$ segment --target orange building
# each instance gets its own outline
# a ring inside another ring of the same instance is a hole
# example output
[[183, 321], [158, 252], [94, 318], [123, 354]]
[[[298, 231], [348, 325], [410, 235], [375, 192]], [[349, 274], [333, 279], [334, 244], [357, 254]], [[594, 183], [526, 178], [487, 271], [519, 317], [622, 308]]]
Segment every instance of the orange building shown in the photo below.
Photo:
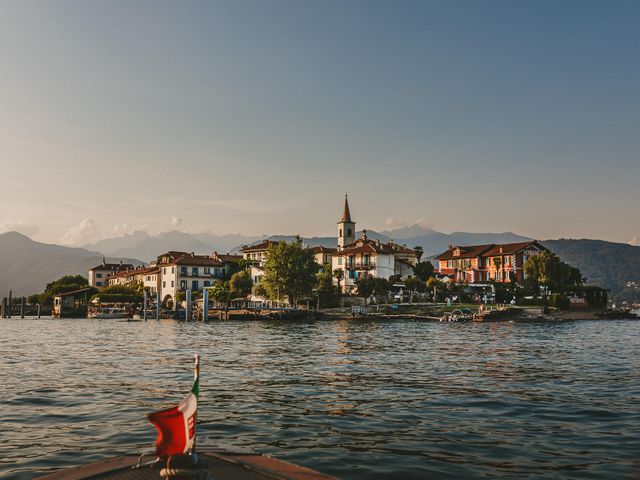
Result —
[[489, 281], [504, 282], [514, 281], [521, 282], [525, 279], [523, 268], [524, 263], [531, 257], [550, 250], [536, 241], [528, 241], [508, 244], [490, 244], [471, 246], [450, 246], [447, 251], [435, 257], [438, 264], [439, 273], [453, 278], [458, 282], [476, 283]]

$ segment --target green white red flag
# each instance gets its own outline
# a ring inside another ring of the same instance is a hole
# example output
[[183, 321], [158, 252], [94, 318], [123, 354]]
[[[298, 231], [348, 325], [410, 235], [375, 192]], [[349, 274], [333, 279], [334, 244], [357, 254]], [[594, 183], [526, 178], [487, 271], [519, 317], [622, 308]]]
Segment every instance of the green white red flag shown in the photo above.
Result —
[[187, 453], [195, 449], [196, 429], [197, 404], [199, 392], [199, 356], [195, 355], [195, 368], [194, 383], [190, 393], [176, 406], [163, 410], [152, 413], [148, 415], [150, 422], [154, 424], [158, 432], [158, 436], [156, 442], [156, 454], [159, 456], [166, 456]]

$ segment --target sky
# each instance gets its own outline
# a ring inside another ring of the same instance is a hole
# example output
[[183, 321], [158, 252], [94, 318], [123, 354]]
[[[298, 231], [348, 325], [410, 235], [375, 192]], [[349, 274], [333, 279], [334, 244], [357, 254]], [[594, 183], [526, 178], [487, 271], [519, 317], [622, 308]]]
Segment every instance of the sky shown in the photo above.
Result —
[[640, 244], [640, 2], [547, 1], [281, 1], [59, 1], [0, 0], [0, 231], [17, 230], [45, 242], [79, 245], [137, 230], [153, 233], [177, 229], [185, 232], [325, 235], [334, 234], [347, 191], [358, 228], [382, 230], [418, 223], [441, 231], [514, 232], [536, 238], [595, 238]]

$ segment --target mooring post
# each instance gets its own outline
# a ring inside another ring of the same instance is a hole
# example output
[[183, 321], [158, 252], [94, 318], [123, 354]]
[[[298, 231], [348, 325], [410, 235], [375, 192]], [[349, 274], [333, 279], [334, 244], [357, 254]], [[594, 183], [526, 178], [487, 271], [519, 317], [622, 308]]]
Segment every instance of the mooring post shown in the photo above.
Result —
[[143, 314], [143, 318], [145, 322], [147, 319], [148, 299], [148, 292], [146, 288], [144, 291]]
[[12, 290], [9, 291], [8, 308], [8, 313], [7, 318], [11, 319], [12, 315]]
[[5, 297], [3, 297], [2, 302], [0, 308], [0, 318], [6, 318], [6, 308], [7, 298]]
[[37, 318], [39, 319], [41, 316], [41, 305], [39, 302], [37, 305]]
[[185, 297], [186, 303], [185, 321], [189, 321], [191, 316], [192, 311], [191, 298], [191, 290], [187, 288]]
[[209, 306], [209, 293], [207, 288], [204, 288], [203, 291], [203, 322], [207, 322], [208, 320]]
[[156, 304], [156, 320], [159, 320], [160, 318], [161, 299], [161, 295], [159, 290], [157, 293]]
[[23, 319], [24, 319], [24, 315], [25, 299], [24, 297], [21, 298], [20, 311], [20, 318]]

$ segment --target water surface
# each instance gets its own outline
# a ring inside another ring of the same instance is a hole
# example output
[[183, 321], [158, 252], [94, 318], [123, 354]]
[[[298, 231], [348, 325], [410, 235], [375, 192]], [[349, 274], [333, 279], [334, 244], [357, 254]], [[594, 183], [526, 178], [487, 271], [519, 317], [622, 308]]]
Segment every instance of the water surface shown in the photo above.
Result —
[[230, 321], [205, 324], [168, 321], [139, 323], [104, 320], [0, 320], [0, 478], [27, 479], [49, 471], [122, 453], [149, 450], [156, 433], [144, 414], [177, 401], [191, 388], [193, 352], [202, 354], [199, 432], [213, 443], [234, 445], [270, 454], [346, 479], [393, 478], [640, 478], [640, 321], [612, 321], [537, 323], [444, 324], [405, 320], [381, 321]]

